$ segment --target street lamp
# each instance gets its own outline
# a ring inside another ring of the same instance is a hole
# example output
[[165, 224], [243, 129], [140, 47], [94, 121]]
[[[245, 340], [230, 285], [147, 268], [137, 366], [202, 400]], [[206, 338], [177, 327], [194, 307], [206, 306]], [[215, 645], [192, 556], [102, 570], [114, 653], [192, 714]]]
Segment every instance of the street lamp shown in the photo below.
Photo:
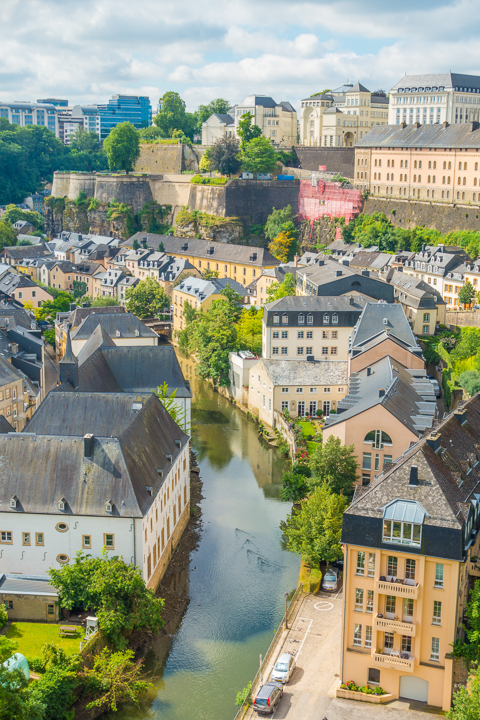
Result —
[[286, 612], [285, 613], [285, 628], [287, 631], [288, 627], [287, 617], [288, 609], [288, 601], [289, 593], [285, 591]]

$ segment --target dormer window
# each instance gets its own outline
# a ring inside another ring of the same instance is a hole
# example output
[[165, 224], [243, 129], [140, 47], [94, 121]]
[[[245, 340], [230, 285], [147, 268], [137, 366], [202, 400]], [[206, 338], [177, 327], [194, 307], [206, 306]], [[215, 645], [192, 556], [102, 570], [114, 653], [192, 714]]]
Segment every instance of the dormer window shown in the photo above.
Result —
[[115, 336], [118, 337], [122, 336], [121, 335], [120, 331], [118, 330], [115, 331]]
[[307, 324], [313, 324], [313, 316], [310, 312], [307, 316]]
[[134, 332], [134, 336], [138, 337], [139, 335], [140, 334], [138, 329], [135, 329]]
[[413, 501], [395, 500], [384, 509], [383, 524], [383, 542], [419, 547], [421, 544], [421, 534], [422, 526], [426, 513], [423, 507], [417, 502]]
[[288, 324], [288, 316], [285, 312], [282, 316], [282, 324]]
[[323, 319], [323, 323], [327, 325], [330, 323], [330, 316], [326, 314], [324, 314]]
[[146, 486], [146, 490], [149, 495], [152, 496], [153, 491], [153, 487], [151, 486]]
[[338, 315], [334, 314], [332, 317], [332, 324], [338, 324]]
[[58, 504], [58, 509], [62, 511], [64, 511], [66, 506], [66, 499], [62, 497], [59, 501]]
[[10, 508], [15, 509], [17, 508], [18, 499], [16, 495], [14, 495], [10, 500]]
[[163, 469], [161, 468], [157, 468], [157, 473], [160, 478], [163, 478]]
[[298, 317], [298, 322], [299, 326], [301, 324], [303, 325], [305, 322], [305, 316], [303, 314], [299, 314]]
[[108, 500], [105, 505], [105, 511], [108, 513], [112, 513], [113, 509], [113, 505], [111, 500]]
[[173, 458], [172, 454], [167, 454], [166, 456], [167, 460], [171, 463], [173, 462]]

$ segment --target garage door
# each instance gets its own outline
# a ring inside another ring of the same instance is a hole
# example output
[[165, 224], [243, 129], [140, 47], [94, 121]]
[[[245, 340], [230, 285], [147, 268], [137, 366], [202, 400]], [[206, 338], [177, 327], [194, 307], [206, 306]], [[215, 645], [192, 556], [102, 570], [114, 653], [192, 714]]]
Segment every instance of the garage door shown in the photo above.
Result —
[[411, 676], [402, 676], [400, 679], [400, 697], [417, 701], [428, 702], [428, 688], [429, 684], [427, 681], [417, 677]]

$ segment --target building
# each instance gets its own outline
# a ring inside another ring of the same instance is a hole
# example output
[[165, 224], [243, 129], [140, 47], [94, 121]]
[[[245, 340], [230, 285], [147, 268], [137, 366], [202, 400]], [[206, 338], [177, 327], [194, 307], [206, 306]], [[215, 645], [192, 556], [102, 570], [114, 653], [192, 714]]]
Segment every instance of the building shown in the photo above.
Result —
[[394, 302], [394, 288], [381, 280], [372, 276], [368, 270], [357, 272], [347, 266], [324, 255], [322, 259], [318, 259], [315, 265], [307, 267], [298, 267], [296, 277], [297, 295], [306, 296], [330, 296], [347, 295], [353, 293], [365, 295], [374, 300], [383, 300], [387, 302]]
[[370, 366], [350, 375], [348, 394], [337, 406], [337, 414], [326, 419], [323, 435], [324, 443], [331, 436], [340, 438], [343, 445], [349, 446], [353, 444], [358, 461], [362, 485], [368, 485], [379, 471], [400, 456], [432, 426], [436, 415], [436, 404], [433, 388], [423, 369], [407, 369], [399, 362], [387, 356]]
[[38, 212], [39, 214], [43, 214], [45, 195], [38, 193], [33, 193], [25, 198], [23, 202], [29, 207], [31, 211]]
[[250, 369], [250, 378], [248, 400], [249, 409], [258, 416], [260, 421], [271, 427], [275, 427], [275, 412], [280, 413], [287, 409], [291, 416], [301, 418], [307, 415], [315, 415], [320, 408], [326, 416], [335, 409], [347, 392], [347, 362], [339, 360], [316, 361], [310, 362], [302, 360], [273, 360], [261, 359]]
[[6, 119], [12, 124], [23, 127], [31, 125], [35, 125], [45, 127], [52, 132], [59, 138], [59, 125], [58, 123], [59, 109], [51, 103], [8, 102], [0, 102], [0, 116]]
[[432, 292], [438, 293], [443, 299], [447, 307], [453, 308], [459, 306], [459, 300], [458, 295], [465, 282], [469, 280], [474, 288], [479, 287], [479, 277], [478, 266], [471, 260], [464, 250], [456, 247], [440, 245], [436, 246], [427, 246], [423, 244], [421, 250], [406, 261], [403, 267], [403, 273], [407, 276], [420, 280], [431, 287]]
[[401, 304], [388, 304], [380, 301], [379, 303], [366, 303], [349, 339], [349, 375], [361, 371], [387, 356], [401, 363], [406, 368], [424, 370], [424, 361], [422, 350], [418, 344], [404, 310]]
[[250, 371], [254, 365], [258, 363], [258, 357], [249, 351], [229, 352], [230, 368], [230, 375], [231, 383], [229, 390], [232, 398], [237, 402], [248, 407], [248, 398], [250, 379]]
[[117, 314], [122, 314], [126, 312], [125, 308], [120, 306], [90, 307], [77, 306], [72, 303], [69, 311], [57, 313], [55, 320], [55, 346], [57, 349], [57, 358], [60, 359], [65, 353], [67, 336], [68, 330], [73, 331], [81, 325], [90, 314], [99, 314], [104, 315], [108, 313]]
[[211, 146], [219, 139], [225, 137], [236, 137], [235, 122], [234, 117], [229, 114], [221, 114], [213, 113], [206, 121], [202, 123], [202, 146]]
[[452, 124], [460, 124], [480, 120], [480, 76], [449, 73], [418, 75], [406, 75], [391, 89], [390, 94], [391, 99], [388, 120], [389, 125], [405, 123], [411, 125], [415, 123], [425, 124], [438, 124], [446, 122]]
[[37, 284], [29, 277], [22, 273], [5, 272], [0, 277], [0, 291], [20, 302], [23, 304], [27, 303], [36, 308], [41, 307], [44, 302], [53, 300], [53, 298], [44, 288]]
[[43, 243], [39, 243], [31, 246], [20, 246], [4, 247], [0, 252], [0, 261], [5, 264], [14, 266], [26, 259], [33, 259], [46, 258], [53, 259], [53, 255], [47, 246]]
[[60, 614], [60, 606], [58, 592], [50, 583], [48, 576], [26, 575], [14, 573], [10, 574], [2, 573], [0, 577], [0, 602], [8, 609], [8, 617], [10, 621], [25, 621], [58, 622]]
[[264, 304], [270, 300], [267, 290], [273, 283], [282, 283], [286, 278], [286, 274], [292, 274], [295, 278], [296, 272], [296, 268], [298, 264], [297, 258], [292, 262], [284, 263], [275, 267], [264, 270], [258, 278], [251, 283], [247, 288], [251, 304], [256, 304], [260, 306]]
[[235, 130], [238, 136], [239, 122], [244, 114], [249, 113], [253, 116], [251, 123], [260, 127], [263, 135], [276, 144], [283, 146], [292, 146], [296, 144], [298, 135], [297, 124], [297, 112], [287, 100], [277, 104], [270, 96], [258, 95], [253, 94], [248, 96], [234, 108], [235, 114]]
[[348, 360], [349, 338], [369, 298], [356, 294], [348, 296], [321, 296], [313, 297], [289, 296], [266, 304], [263, 311], [262, 338], [262, 356], [266, 359], [285, 359]]
[[0, 355], [0, 413], [15, 429], [22, 430], [25, 424], [24, 399], [24, 381], [25, 375], [6, 359]]
[[426, 282], [406, 273], [391, 270], [385, 278], [394, 288], [395, 302], [401, 304], [407, 317], [411, 324], [415, 335], [433, 335], [438, 325], [444, 325], [446, 321], [446, 303], [442, 296], [441, 291]]
[[374, 272], [383, 272], [389, 266], [392, 261], [393, 257], [391, 254], [382, 252], [374, 252], [366, 250], [362, 251], [356, 252], [349, 261], [349, 267], [358, 271], [368, 270]]
[[153, 277], [165, 291], [165, 292], [171, 299], [174, 286], [179, 279], [188, 276], [201, 277], [201, 273], [194, 265], [184, 258], [178, 258], [167, 254], [161, 251], [139, 249], [129, 251], [124, 255], [120, 254], [120, 261], [134, 276], [140, 280], [144, 280], [148, 277]]
[[90, 313], [71, 333], [72, 351], [77, 356], [95, 330], [99, 326], [107, 333], [117, 347], [135, 346], [152, 347], [158, 345], [158, 335], [132, 313], [107, 313], [99, 312], [102, 308], [94, 308], [98, 312]]
[[124, 122], [129, 122], [139, 129], [146, 128], [152, 125], [152, 110], [150, 100], [147, 96], [113, 95], [111, 99], [105, 104], [101, 104], [97, 105], [100, 121], [101, 140], [103, 141], [117, 124]]
[[100, 134], [101, 122], [99, 110], [96, 105], [80, 106], [82, 105], [76, 105], [72, 108], [71, 115], [71, 119], [74, 120], [81, 119], [81, 127], [88, 132], [95, 132], [100, 140]]
[[188, 277], [175, 287], [172, 295], [173, 303], [173, 330], [174, 334], [179, 332], [185, 327], [184, 320], [184, 307], [187, 302], [195, 310], [207, 311], [215, 300], [223, 299], [223, 292], [227, 286], [231, 288], [246, 300], [248, 296], [246, 289], [236, 281], [227, 278], [207, 280], [195, 277]]
[[[120, 244], [124, 247], [132, 248], [135, 241], [146, 247], [139, 248], [137, 259], [148, 259], [148, 254], [142, 254], [150, 249], [157, 248], [161, 241], [167, 255], [186, 260], [201, 273], [206, 270], [211, 270], [219, 273], [219, 279], [230, 278], [246, 286], [260, 276], [264, 269], [278, 266], [280, 262], [265, 249], [260, 247], [231, 244], [198, 239], [182, 238], [139, 232]], [[134, 272], [136, 260], [130, 256], [126, 261], [126, 271]]]
[[464, 638], [463, 619], [469, 590], [479, 575], [474, 560], [479, 554], [479, 497], [478, 438], [480, 431], [480, 401], [478, 395], [442, 421], [432, 434], [416, 443], [394, 464], [377, 477], [368, 488], [360, 488], [343, 516], [342, 543], [345, 559], [341, 681], [352, 680], [358, 685], [380, 686], [395, 698], [400, 697], [419, 701], [448, 710], [452, 701], [454, 657], [451, 648], [456, 640]]
[[372, 93], [360, 83], [354, 84], [346, 83], [340, 87], [327, 93], [318, 93], [301, 101], [300, 129], [300, 145], [335, 147], [351, 147], [375, 125], [383, 125], [388, 123], [388, 115], [389, 99], [383, 91]]
[[479, 204], [480, 200], [480, 157], [480, 127], [477, 121], [466, 124], [455, 124], [411, 125], [401, 124], [373, 128], [366, 137], [358, 141], [355, 150], [355, 186], [373, 195], [424, 200], [469, 203]]
[[0, 451], [4, 460], [0, 499], [2, 566], [3, 572], [33, 575], [41, 568], [61, 567], [74, 560], [78, 550], [99, 558], [104, 549], [139, 567], [147, 587], [156, 587], [190, 516], [189, 477], [189, 438], [173, 421], [154, 394], [143, 400], [135, 394], [119, 394], [52, 392], [29, 422], [28, 433], [0, 434]]

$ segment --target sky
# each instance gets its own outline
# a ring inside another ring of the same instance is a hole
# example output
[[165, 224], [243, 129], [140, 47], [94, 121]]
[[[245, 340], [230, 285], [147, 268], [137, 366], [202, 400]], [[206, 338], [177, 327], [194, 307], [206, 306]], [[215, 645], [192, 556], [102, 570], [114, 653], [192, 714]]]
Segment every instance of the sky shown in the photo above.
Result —
[[388, 91], [405, 74], [452, 71], [480, 75], [480, 3], [476, 0], [404, 0], [398, 4], [381, 0], [317, 0], [313, 2], [278, 0], [174, 0], [12, 0], [0, 0], [0, 101], [32, 101], [48, 97], [67, 98], [71, 104], [105, 102], [114, 94], [149, 95], [154, 109], [165, 91], [176, 91], [183, 97], [189, 111], [220, 96], [234, 105], [251, 93], [271, 96], [278, 102], [289, 100], [298, 111], [301, 99], [327, 88], [332, 89], [347, 81], [360, 82], [372, 91], [382, 89]]

